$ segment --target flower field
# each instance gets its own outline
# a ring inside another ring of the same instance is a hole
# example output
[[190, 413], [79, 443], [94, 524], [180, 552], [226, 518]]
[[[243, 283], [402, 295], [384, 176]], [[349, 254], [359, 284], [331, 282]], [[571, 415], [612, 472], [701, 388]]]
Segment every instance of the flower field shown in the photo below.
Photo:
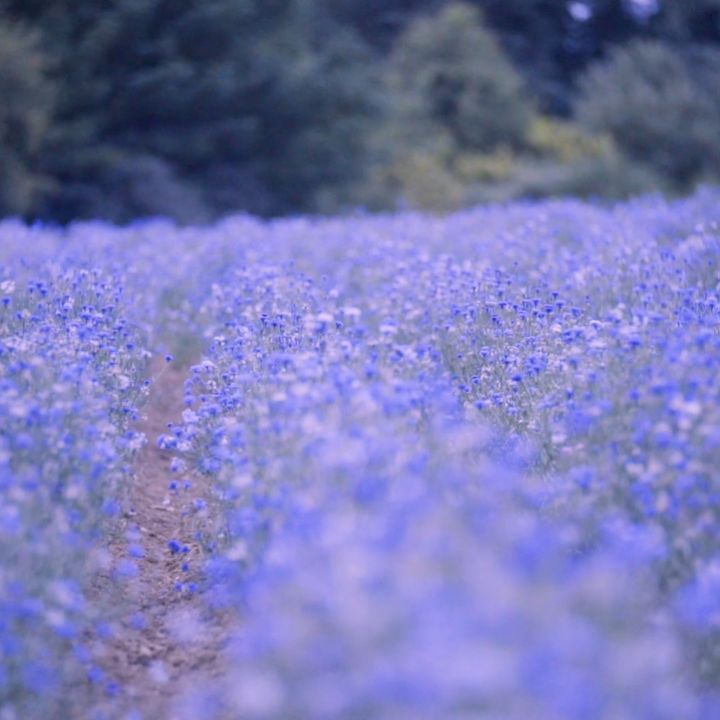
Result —
[[[160, 220], [119, 228], [92, 222], [61, 230], [0, 223], [0, 720], [93, 719], [399, 720], [709, 720], [720, 716], [720, 195], [706, 190], [685, 201], [642, 199], [607, 209], [569, 200], [476, 209], [441, 218], [416, 214], [265, 222], [239, 215], [206, 228], [180, 228]], [[143, 431], [143, 417], [174, 392], [179, 408], [162, 416], [162, 433]], [[203, 679], [167, 660], [172, 645], [205, 660]], [[165, 464], [158, 478], [144, 470], [149, 446]]]

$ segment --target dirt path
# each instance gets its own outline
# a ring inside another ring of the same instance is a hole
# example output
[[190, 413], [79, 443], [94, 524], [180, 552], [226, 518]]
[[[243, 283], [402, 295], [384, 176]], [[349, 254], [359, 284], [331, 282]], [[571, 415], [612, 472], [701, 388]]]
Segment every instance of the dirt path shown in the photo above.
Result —
[[[149, 720], [195, 720], [206, 715], [197, 704], [203, 694], [211, 694], [212, 683], [222, 675], [221, 657], [228, 620], [211, 613], [196, 589], [189, 590], [192, 583], [201, 584], [199, 572], [201, 549], [193, 537], [193, 528], [186, 512], [195, 500], [207, 497], [210, 488], [206, 479], [186, 474], [170, 473], [171, 455], [157, 447], [157, 437], [167, 432], [169, 423], [178, 423], [181, 417], [184, 374], [172, 368], [154, 366], [155, 378], [138, 429], [146, 434], [147, 442], [135, 461], [135, 476], [129, 489], [129, 501], [123, 524], [125, 536], [113, 547], [114, 565], [132, 576], [119, 583], [121, 597], [118, 602], [129, 611], [122, 627], [110, 645], [104, 661], [104, 668], [120, 685], [119, 695], [111, 701], [112, 713], [107, 717]], [[182, 548], [179, 552], [168, 547], [173, 540]], [[178, 490], [169, 488], [174, 480]], [[135, 563], [136, 569], [122, 563]]]

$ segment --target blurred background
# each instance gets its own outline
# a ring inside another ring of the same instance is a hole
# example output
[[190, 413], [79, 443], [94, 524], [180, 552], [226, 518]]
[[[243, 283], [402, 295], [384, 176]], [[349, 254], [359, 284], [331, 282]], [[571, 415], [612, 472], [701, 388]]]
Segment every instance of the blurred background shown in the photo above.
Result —
[[264, 216], [417, 208], [442, 212], [481, 202], [564, 195], [614, 199], [652, 191], [681, 195], [720, 179], [720, 0], [479, 0], [460, 2], [429, 0], [0, 0], [0, 215], [62, 223], [91, 217], [121, 222], [158, 214], [186, 222], [203, 222], [231, 212], [246, 211]]

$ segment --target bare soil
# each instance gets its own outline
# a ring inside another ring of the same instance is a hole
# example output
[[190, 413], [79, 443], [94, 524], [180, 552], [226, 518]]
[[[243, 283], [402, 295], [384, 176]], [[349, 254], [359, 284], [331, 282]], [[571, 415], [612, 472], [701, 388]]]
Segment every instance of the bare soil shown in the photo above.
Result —
[[[152, 720], [200, 720], [206, 712], [196, 704], [204, 696], [211, 702], [214, 687], [223, 675], [222, 655], [230, 619], [211, 609], [202, 592], [201, 558], [203, 549], [194, 537], [194, 521], [188, 510], [195, 499], [209, 497], [209, 480], [198, 475], [170, 472], [171, 455], [157, 446], [157, 436], [168, 432], [168, 423], [178, 423], [181, 418], [184, 374], [175, 369], [155, 365], [156, 376], [137, 429], [146, 435], [147, 441], [135, 460], [121, 536], [111, 547], [113, 565], [117, 568], [128, 561], [137, 563], [137, 576], [111, 583], [124, 619], [117, 627], [112, 640], [104, 645], [103, 667], [109, 677], [119, 684], [117, 697], [104, 699], [92, 717]], [[134, 545], [142, 547], [142, 557], [129, 557], [128, 548]], [[184, 551], [173, 553], [167, 544], [174, 540], [184, 547]], [[172, 481], [178, 484], [177, 492], [169, 488]], [[198, 589], [188, 590], [190, 583], [195, 583]]]

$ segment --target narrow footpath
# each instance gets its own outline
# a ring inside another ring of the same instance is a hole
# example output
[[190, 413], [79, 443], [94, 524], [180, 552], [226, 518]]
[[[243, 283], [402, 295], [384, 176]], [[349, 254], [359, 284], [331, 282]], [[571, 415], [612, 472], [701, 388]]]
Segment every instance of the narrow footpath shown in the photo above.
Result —
[[157, 437], [168, 432], [168, 423], [178, 423], [181, 417], [184, 375], [175, 368], [153, 365], [154, 380], [137, 429], [146, 435], [147, 442], [137, 456], [120, 538], [112, 547], [113, 564], [121, 573], [127, 569], [129, 577], [113, 584], [125, 616], [122, 628], [110, 643], [103, 665], [108, 676], [119, 683], [118, 697], [106, 699], [113, 718], [132, 720], [195, 720], [206, 715], [206, 702], [212, 703], [212, 687], [222, 674], [222, 652], [229, 621], [210, 611], [198, 590], [202, 582], [200, 571], [201, 548], [194, 538], [193, 522], [186, 512], [195, 500], [203, 500], [210, 494], [208, 480], [197, 475], [170, 472], [171, 454], [157, 447]]

